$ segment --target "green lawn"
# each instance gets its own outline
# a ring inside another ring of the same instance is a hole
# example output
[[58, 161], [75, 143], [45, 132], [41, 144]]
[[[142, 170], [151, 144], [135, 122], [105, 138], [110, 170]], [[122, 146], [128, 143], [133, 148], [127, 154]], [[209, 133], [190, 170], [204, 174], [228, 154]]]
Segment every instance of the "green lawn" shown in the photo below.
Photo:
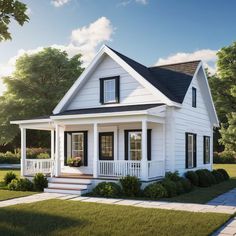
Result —
[[194, 236], [209, 235], [229, 219], [231, 215], [210, 213], [196, 213], [155, 209], [147, 209], [135, 207], [89, 203], [85, 203], [72, 201], [54, 200], [50, 200], [29, 204], [24, 204], [1, 208], [0, 215], [0, 235], [81, 235], [99, 235], [104, 236], [117, 235], [121, 236], [132, 235], [140, 236], [145, 235], [149, 236], [156, 235], [160, 236], [177, 235], [183, 236], [188, 235]]
[[226, 169], [229, 174], [231, 178], [229, 181], [226, 181], [216, 185], [206, 188], [195, 188], [195, 190], [189, 193], [180, 195], [176, 197], [165, 199], [164, 200], [176, 202], [180, 202], [199, 203], [206, 203], [217, 196], [226, 192], [234, 188], [236, 188], [236, 164], [214, 164], [214, 169], [217, 169], [222, 168]]
[[15, 198], [20, 197], [26, 196], [34, 194], [34, 192], [30, 192], [16, 191], [11, 191], [7, 190], [3, 183], [3, 179], [6, 173], [10, 171], [13, 171], [17, 176], [18, 178], [20, 175], [20, 171], [18, 170], [10, 170], [0, 169], [0, 201], [11, 199]]

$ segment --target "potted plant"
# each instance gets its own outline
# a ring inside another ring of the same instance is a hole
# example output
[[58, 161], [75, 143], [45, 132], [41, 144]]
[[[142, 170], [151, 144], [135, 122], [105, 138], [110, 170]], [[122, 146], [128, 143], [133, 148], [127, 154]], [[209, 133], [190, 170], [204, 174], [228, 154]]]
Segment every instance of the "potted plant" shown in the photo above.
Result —
[[73, 157], [68, 159], [67, 164], [71, 167], [80, 167], [81, 166], [81, 162], [82, 158], [80, 156], [78, 157]]

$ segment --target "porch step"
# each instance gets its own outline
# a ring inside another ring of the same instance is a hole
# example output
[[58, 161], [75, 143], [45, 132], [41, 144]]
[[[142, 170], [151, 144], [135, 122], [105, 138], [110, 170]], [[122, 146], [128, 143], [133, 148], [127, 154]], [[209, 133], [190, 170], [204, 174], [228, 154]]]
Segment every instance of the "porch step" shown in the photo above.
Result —
[[48, 188], [44, 189], [44, 192], [49, 193], [58, 193], [69, 194], [73, 194], [81, 196], [81, 195], [86, 193], [87, 191], [88, 190], [71, 189], [65, 188], [67, 189], [63, 188]]
[[49, 182], [48, 185], [49, 188], [59, 188], [70, 189], [68, 188], [73, 189], [80, 189], [78, 190], [82, 189], [83, 190], [88, 188], [89, 187], [87, 186], [91, 184], [85, 184], [73, 183], [53, 182]]
[[65, 177], [58, 177], [54, 178], [54, 177], [52, 178], [48, 178], [49, 183], [70, 183], [81, 184], [85, 185], [83, 184], [89, 185], [87, 184], [92, 184], [92, 179], [79, 178]]

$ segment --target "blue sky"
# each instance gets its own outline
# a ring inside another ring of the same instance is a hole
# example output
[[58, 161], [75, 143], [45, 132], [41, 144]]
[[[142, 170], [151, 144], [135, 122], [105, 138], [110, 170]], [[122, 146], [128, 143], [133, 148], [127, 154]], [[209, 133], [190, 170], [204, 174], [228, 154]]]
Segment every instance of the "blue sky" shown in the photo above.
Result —
[[[236, 18], [235, 14], [236, 10], [236, 0], [200, 0], [53, 0], [42, 0], [38, 1], [32, 0], [23, 0], [29, 8], [30, 22], [21, 27], [15, 23], [11, 24], [10, 29], [13, 37], [13, 41], [3, 42], [0, 43], [0, 75], [5, 75], [12, 72], [16, 58], [20, 55], [25, 52], [33, 53], [46, 46], [54, 46], [68, 51], [69, 56], [79, 52], [82, 54], [86, 66], [103, 43], [104, 43], [134, 59], [146, 65], [174, 62], [184, 60], [203, 59], [208, 66], [214, 71], [215, 55], [217, 50], [224, 46], [231, 44], [236, 38]], [[0, 87], [4, 86], [0, 83]]]

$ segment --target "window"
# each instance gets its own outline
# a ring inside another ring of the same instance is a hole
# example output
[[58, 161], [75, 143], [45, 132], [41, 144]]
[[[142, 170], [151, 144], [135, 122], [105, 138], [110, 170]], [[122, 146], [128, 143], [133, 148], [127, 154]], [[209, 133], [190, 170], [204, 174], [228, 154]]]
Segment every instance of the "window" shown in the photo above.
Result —
[[65, 138], [64, 136], [65, 146], [65, 157], [64, 159], [65, 163], [63, 164], [67, 165], [67, 159], [68, 159], [72, 157], [81, 157], [81, 162], [83, 166], [87, 166], [87, 131], [74, 131], [70, 132], [65, 132]]
[[106, 104], [119, 103], [119, 76], [115, 76], [117, 77], [101, 78], [100, 81], [100, 101], [102, 104]]
[[192, 107], [195, 107], [196, 109], [197, 105], [197, 92], [196, 88], [192, 87]]
[[[128, 160], [141, 160], [142, 158], [142, 131], [140, 130], [126, 130], [125, 133], [125, 159]], [[147, 156], [148, 160], [151, 160], [151, 129], [147, 130]]]
[[192, 168], [196, 167], [196, 134], [188, 133], [186, 133], [186, 168]]
[[203, 139], [203, 153], [204, 151], [203, 155], [204, 159], [204, 164], [209, 164], [210, 162], [210, 137], [208, 136], [204, 136]]
[[99, 133], [99, 159], [102, 160], [114, 160], [114, 133], [112, 132], [105, 132], [103, 133]]

